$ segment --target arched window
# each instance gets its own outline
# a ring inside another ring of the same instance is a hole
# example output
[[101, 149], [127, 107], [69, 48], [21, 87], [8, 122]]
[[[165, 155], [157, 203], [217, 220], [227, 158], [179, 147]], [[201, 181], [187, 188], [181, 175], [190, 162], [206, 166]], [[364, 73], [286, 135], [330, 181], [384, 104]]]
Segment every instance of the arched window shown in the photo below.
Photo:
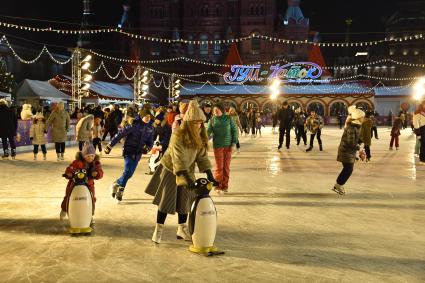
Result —
[[332, 117], [336, 117], [340, 115], [345, 116], [347, 115], [347, 107], [345, 103], [341, 102], [335, 102], [331, 104], [330, 111], [330, 116]]
[[200, 45], [200, 55], [207, 55], [209, 54], [208, 45], [208, 35], [204, 34], [200, 36], [200, 41], [202, 41], [202, 43]]
[[[221, 54], [221, 47], [220, 43], [219, 43], [216, 41], [214, 44], [214, 54], [217, 55]], [[215, 34], [214, 36], [214, 40], [218, 40], [220, 39], [220, 34]]]
[[[191, 43], [190, 42], [187, 46], [187, 51], [189, 55], [193, 55], [194, 53], [194, 45]], [[188, 35], [188, 40], [191, 41], [193, 40], [193, 35]]]
[[254, 36], [251, 40], [251, 50], [252, 54], [259, 54], [261, 50], [261, 40], [259, 38], [255, 37]]
[[315, 111], [318, 115], [323, 117], [324, 115], [324, 107], [322, 103], [317, 102], [313, 102], [308, 105], [307, 111], [308, 113], [306, 114], [310, 115], [311, 111]]

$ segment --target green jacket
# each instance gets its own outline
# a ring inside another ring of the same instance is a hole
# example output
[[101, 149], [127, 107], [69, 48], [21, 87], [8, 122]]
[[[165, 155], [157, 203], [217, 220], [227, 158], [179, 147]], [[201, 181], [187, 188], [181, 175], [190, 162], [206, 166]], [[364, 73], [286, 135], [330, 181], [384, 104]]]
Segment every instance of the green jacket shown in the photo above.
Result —
[[208, 135], [212, 135], [213, 141], [213, 147], [218, 148], [229, 147], [237, 143], [238, 139], [238, 131], [237, 127], [231, 118], [227, 115], [223, 114], [223, 115], [219, 117], [215, 116], [211, 118], [208, 124]]

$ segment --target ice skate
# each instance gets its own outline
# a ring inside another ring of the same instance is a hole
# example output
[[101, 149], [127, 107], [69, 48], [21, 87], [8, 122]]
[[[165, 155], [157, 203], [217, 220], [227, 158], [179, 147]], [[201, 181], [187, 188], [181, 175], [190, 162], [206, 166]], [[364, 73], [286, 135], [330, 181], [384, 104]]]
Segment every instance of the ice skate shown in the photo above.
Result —
[[61, 153], [60, 156], [60, 160], [62, 160], [63, 162], [64, 158], [64, 153]]
[[124, 191], [125, 188], [120, 186], [118, 186], [118, 191], [116, 193], [116, 197], [117, 203], [119, 203], [123, 200], [122, 199]]
[[186, 224], [179, 224], [178, 227], [176, 235], [177, 239], [182, 239], [186, 241], [191, 241], [191, 237]]
[[58, 154], [57, 152], [57, 160], [58, 162], [61, 161], [60, 156], [59, 152]]
[[60, 215], [60, 220], [63, 221], [65, 220], [67, 213], [65, 211], [61, 210]]
[[46, 160], [47, 158], [46, 154], [43, 154], [43, 160]]
[[240, 154], [240, 148], [237, 148], [237, 154]]
[[110, 189], [111, 191], [111, 195], [113, 199], [116, 197], [116, 194], [118, 190], [119, 186], [115, 181], [112, 185], [111, 183]]
[[164, 228], [164, 224], [158, 224], [157, 222], [155, 229], [155, 230], [152, 237], [152, 241], [158, 244], [162, 243], [161, 242], [162, 235]]
[[4, 150], [4, 152], [2, 156], [2, 159], [8, 159], [9, 155], [9, 151], [8, 150]]
[[37, 159], [37, 154], [34, 154], [33, 160], [36, 161]]
[[306, 151], [307, 152], [309, 152], [314, 148], [311, 146], [307, 148]]
[[16, 149], [12, 149], [11, 152], [11, 156], [13, 160], [16, 158]]
[[323, 149], [322, 144], [319, 144], [319, 150], [322, 151], [323, 151]]
[[396, 147], [396, 150], [399, 150], [399, 147]]
[[345, 191], [343, 187], [344, 186], [338, 185], [340, 184], [335, 184], [332, 190], [338, 194], [341, 195], [345, 195]]

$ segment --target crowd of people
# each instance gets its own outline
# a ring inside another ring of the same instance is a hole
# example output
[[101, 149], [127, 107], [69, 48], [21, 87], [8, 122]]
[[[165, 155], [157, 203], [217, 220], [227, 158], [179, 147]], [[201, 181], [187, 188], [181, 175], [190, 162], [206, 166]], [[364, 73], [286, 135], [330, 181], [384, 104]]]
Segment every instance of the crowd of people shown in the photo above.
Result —
[[[46, 134], [51, 128], [52, 140], [55, 144], [57, 162], [64, 160], [65, 146], [71, 119], [77, 119], [75, 135], [79, 150], [74, 161], [66, 168], [64, 176], [69, 180], [61, 207], [60, 218], [66, 218], [68, 200], [73, 185], [72, 175], [75, 170], [86, 169], [90, 180], [88, 186], [93, 196], [93, 205], [95, 201], [94, 180], [100, 179], [104, 174], [99, 156], [103, 152], [108, 155], [117, 144], [122, 143], [124, 164], [122, 173], [111, 186], [111, 196], [119, 202], [123, 199], [124, 192], [128, 182], [132, 177], [143, 154], [147, 154], [156, 143], [161, 152], [161, 160], [152, 177], [145, 191], [154, 197], [153, 203], [158, 206], [156, 224], [152, 239], [155, 243], [160, 243], [167, 215], [177, 213], [179, 225], [176, 234], [179, 239], [190, 240], [186, 223], [191, 204], [195, 196], [189, 188], [194, 187], [195, 177], [195, 166], [206, 175], [218, 194], [229, 192], [230, 164], [234, 150], [240, 152], [239, 136], [251, 134], [252, 138], [261, 137], [261, 128], [265, 126], [265, 116], [251, 108], [238, 114], [233, 107], [227, 109], [223, 103], [207, 104], [201, 108], [196, 100], [154, 108], [149, 103], [142, 106], [132, 105], [123, 110], [117, 105], [103, 109], [99, 106], [80, 109], [76, 108], [70, 116], [61, 102], [51, 111], [46, 108], [29, 116], [29, 108], [25, 106], [20, 114], [21, 118], [32, 120], [29, 136], [33, 146], [34, 159], [35, 161], [40, 147], [45, 161], [47, 153], [47, 143]], [[372, 138], [378, 139], [377, 124], [373, 112], [350, 106], [344, 125], [344, 130], [338, 150], [337, 161], [341, 162], [343, 167], [332, 189], [340, 195], [345, 194], [344, 185], [352, 174], [355, 162], [360, 158], [370, 162]], [[323, 151], [323, 147], [321, 135], [324, 124], [323, 118], [314, 111], [308, 113], [301, 108], [293, 109], [284, 101], [277, 111], [272, 115], [273, 133], [278, 126], [279, 132], [277, 151], [282, 151], [284, 141], [286, 150], [290, 150], [292, 129], [294, 129], [297, 146], [303, 141], [306, 153], [312, 151], [317, 140], [319, 151]], [[13, 158], [16, 154], [17, 124], [17, 112], [5, 101], [0, 99], [0, 135], [3, 147], [3, 158], [9, 157], [9, 147]], [[415, 149], [421, 164], [425, 164], [425, 100], [413, 114], [412, 128], [417, 137]], [[400, 147], [399, 134], [405, 123], [405, 114], [401, 112], [394, 120], [391, 131], [390, 150]], [[208, 146], [211, 138], [215, 161], [214, 174], [208, 156]]]

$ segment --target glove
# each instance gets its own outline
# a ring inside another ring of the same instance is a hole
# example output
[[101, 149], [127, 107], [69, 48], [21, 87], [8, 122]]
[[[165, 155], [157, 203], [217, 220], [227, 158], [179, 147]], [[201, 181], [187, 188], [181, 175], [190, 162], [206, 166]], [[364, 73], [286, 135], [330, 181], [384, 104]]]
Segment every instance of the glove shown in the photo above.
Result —
[[209, 169], [204, 172], [205, 173], [206, 173], [208, 181], [210, 181], [213, 185], [214, 186], [218, 186], [219, 184], [215, 179], [213, 175], [211, 170]]
[[109, 144], [108, 144], [105, 149], [105, 151], [104, 149], [105, 154], [109, 154], [111, 152], [112, 148]]
[[183, 176], [185, 178], [187, 185], [188, 188], [191, 189], [195, 187], [195, 183], [194, 182], [189, 175], [187, 171], [181, 171], [176, 173], [177, 176]]
[[144, 146], [142, 150], [142, 154], [147, 154], [149, 152], [149, 148], [146, 146]]

